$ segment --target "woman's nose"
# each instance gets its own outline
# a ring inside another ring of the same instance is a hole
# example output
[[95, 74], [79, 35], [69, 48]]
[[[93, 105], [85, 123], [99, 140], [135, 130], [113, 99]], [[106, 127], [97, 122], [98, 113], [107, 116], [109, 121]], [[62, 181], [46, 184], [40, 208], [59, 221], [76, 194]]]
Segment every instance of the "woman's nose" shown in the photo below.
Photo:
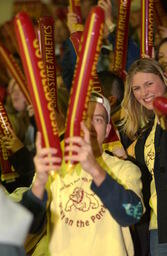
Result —
[[141, 93], [142, 97], [146, 97], [148, 93], [148, 89], [147, 86], [144, 86], [141, 91]]

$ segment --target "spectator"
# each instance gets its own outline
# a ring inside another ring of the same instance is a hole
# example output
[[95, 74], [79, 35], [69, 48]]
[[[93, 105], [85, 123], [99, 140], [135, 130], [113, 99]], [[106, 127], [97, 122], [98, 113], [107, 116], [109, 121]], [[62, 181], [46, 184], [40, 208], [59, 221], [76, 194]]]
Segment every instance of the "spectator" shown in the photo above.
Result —
[[[108, 134], [111, 128], [110, 123], [110, 109], [109, 102], [102, 95], [92, 92], [90, 101], [88, 105], [87, 120], [81, 126], [83, 133], [83, 137], [77, 137], [67, 138], [66, 143], [70, 143], [70, 146], [65, 149], [76, 153], [65, 157], [65, 161], [69, 160], [70, 162], [77, 161], [80, 165], [75, 165], [72, 174], [68, 173], [63, 177], [57, 173], [51, 182], [48, 171], [57, 169], [57, 165], [61, 160], [56, 156], [56, 149], [52, 148], [41, 148], [41, 137], [39, 132], [36, 140], [37, 153], [34, 159], [36, 168], [36, 177], [32, 185], [32, 189], [24, 194], [23, 201], [30, 201], [29, 205], [29, 209], [33, 211], [31, 200], [41, 200], [46, 203], [46, 195], [45, 186], [48, 180], [47, 188], [48, 198], [47, 219], [47, 225], [52, 234], [47, 233], [47, 238], [40, 241], [36, 248], [38, 250], [45, 244], [50, 243], [50, 251], [51, 255], [93, 255], [115, 255], [119, 256], [128, 255], [134, 255], [132, 241], [130, 235], [128, 226], [139, 221], [144, 210], [142, 202], [141, 190], [140, 171], [137, 166], [128, 161], [122, 160], [116, 157], [111, 156], [103, 152], [102, 147], [103, 141]], [[38, 210], [38, 220], [41, 219], [45, 224], [43, 216]], [[38, 222], [40, 229], [42, 224]], [[35, 250], [33, 255], [37, 255]], [[39, 235], [38, 229], [36, 232]]]

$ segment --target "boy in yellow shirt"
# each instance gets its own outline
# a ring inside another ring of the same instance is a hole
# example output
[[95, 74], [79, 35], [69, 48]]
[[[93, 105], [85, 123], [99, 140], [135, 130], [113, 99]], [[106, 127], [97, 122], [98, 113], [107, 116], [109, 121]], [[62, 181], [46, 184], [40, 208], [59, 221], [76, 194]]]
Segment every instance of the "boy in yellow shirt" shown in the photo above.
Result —
[[[57, 169], [58, 164], [61, 160], [56, 156], [56, 149], [52, 148], [41, 148], [41, 136], [38, 132], [36, 143], [37, 152], [34, 160], [36, 168], [36, 176], [31, 190], [24, 194], [24, 200], [28, 200], [31, 202], [38, 202], [42, 209], [45, 209], [46, 193], [46, 188], [48, 197], [46, 211], [36, 211], [36, 217], [38, 214], [38, 222], [34, 229], [36, 233], [41, 225], [47, 222], [46, 236], [37, 245], [33, 255], [79, 256], [85, 256], [89, 255], [94, 256], [115, 256], [134, 255], [133, 245], [128, 226], [139, 221], [143, 213], [144, 209], [141, 192], [142, 187], [140, 170], [132, 163], [107, 154], [103, 152], [102, 145], [104, 140], [108, 135], [111, 128], [110, 123], [110, 106], [108, 100], [103, 96], [97, 93], [92, 93], [88, 106], [87, 119], [85, 123], [81, 123], [81, 127], [83, 131], [83, 137], [77, 137], [67, 138], [66, 142], [70, 144], [70, 149], [76, 154], [71, 156], [65, 156], [65, 160], [80, 162], [74, 168], [73, 172], [63, 176], [58, 174], [52, 179], [49, 174], [51, 170]], [[29, 203], [29, 209], [33, 211], [33, 203]], [[67, 146], [65, 150], [70, 150]]]

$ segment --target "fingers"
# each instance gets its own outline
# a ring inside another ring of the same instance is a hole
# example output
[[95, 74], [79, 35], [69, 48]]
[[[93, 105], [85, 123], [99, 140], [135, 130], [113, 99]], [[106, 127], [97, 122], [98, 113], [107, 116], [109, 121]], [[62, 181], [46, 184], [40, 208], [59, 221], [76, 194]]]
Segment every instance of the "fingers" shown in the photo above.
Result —
[[36, 173], [44, 173], [48, 174], [51, 170], [57, 170], [60, 166], [61, 162], [61, 158], [56, 156], [57, 150], [53, 148], [41, 148], [38, 152], [38, 154], [34, 157], [34, 161], [36, 169]]
[[50, 148], [52, 147], [48, 148], [42, 148], [42, 137], [40, 132], [37, 132], [36, 141], [36, 152], [37, 152], [35, 157], [34, 160], [35, 161], [38, 163], [38, 160], [41, 161], [42, 164], [46, 165], [53, 164], [53, 163], [57, 165], [60, 165], [61, 161], [61, 158], [56, 156], [56, 155], [58, 151], [56, 148]]
[[34, 161], [37, 167], [37, 171], [39, 168], [40, 167], [44, 167], [45, 172], [47, 169], [48, 171], [56, 168], [58, 164], [59, 166], [61, 162], [61, 158], [59, 157], [54, 156], [50, 155], [45, 155], [47, 156], [43, 157], [37, 155], [34, 157]]
[[67, 137], [69, 138], [65, 139], [65, 141], [67, 144], [71, 144], [71, 146], [74, 142], [76, 145], [76, 143], [80, 146], [82, 146], [84, 143], [83, 139], [80, 137], [75, 136], [73, 137]]
[[57, 149], [55, 148], [40, 148], [42, 149], [38, 150], [37, 155], [39, 158], [43, 158], [47, 156], [56, 156], [57, 152]]
[[98, 2], [98, 6], [100, 6], [103, 10], [104, 8], [104, 11], [108, 9], [109, 8], [111, 8], [111, 4], [110, 0], [101, 0]]
[[90, 144], [90, 133], [87, 127], [85, 126], [84, 122], [81, 122], [81, 128], [84, 134], [83, 138], [81, 137], [73, 136], [75, 137], [70, 137], [66, 138], [65, 142], [68, 144], [70, 144], [71, 147], [73, 145], [71, 144], [76, 144], [81, 147], [88, 144], [89, 146]]
[[86, 143], [90, 144], [90, 133], [84, 122], [82, 120], [81, 124], [81, 128], [84, 134], [84, 139]]
[[36, 141], [35, 142], [37, 154], [38, 154], [38, 152], [42, 147], [42, 137], [40, 132], [38, 131], [36, 135]]
[[31, 117], [34, 115], [34, 109], [32, 105], [31, 104], [27, 106], [28, 115]]

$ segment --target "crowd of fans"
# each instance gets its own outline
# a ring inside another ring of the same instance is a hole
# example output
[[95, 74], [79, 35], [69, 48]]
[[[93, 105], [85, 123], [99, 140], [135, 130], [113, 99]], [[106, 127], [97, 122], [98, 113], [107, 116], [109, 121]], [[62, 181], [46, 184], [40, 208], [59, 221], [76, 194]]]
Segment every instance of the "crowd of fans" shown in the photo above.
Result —
[[[69, 1], [55, 1], [45, 4], [40, 1], [15, 1], [13, 5], [13, 18], [0, 26], [0, 44], [4, 45], [14, 57], [20, 68], [24, 72], [19, 53], [17, 40], [14, 30], [13, 19], [17, 12], [25, 10], [32, 19], [36, 33], [38, 29], [38, 17], [50, 15], [55, 19], [54, 41], [55, 45], [58, 111], [55, 110], [58, 129], [62, 150], [71, 149], [75, 154], [71, 156], [65, 155], [62, 165], [62, 172], [58, 167], [61, 161], [55, 148], [43, 148], [41, 135], [38, 131], [33, 107], [27, 100], [22, 90], [1, 57], [0, 59], [0, 101], [4, 106], [12, 128], [5, 135], [0, 128], [0, 211], [2, 231], [0, 237], [0, 255], [4, 256], [11, 255], [47, 255], [74, 256], [78, 255], [133, 256], [158, 256], [167, 255], [167, 218], [166, 214], [167, 178], [166, 146], [167, 140], [167, 131], [160, 125], [160, 113], [155, 112], [153, 102], [156, 97], [162, 97], [166, 99], [167, 85], [167, 10], [166, 1], [160, 1], [163, 11], [163, 24], [155, 24], [153, 40], [153, 56], [141, 56], [140, 51], [142, 39], [141, 28], [141, 1], [131, 0], [126, 64], [123, 77], [113, 69], [117, 30], [118, 12], [120, 1], [114, 0], [81, 0], [76, 2], [80, 4], [82, 23], [78, 26], [78, 18], [69, 5]], [[91, 92], [85, 122], [81, 123], [82, 136], [67, 138], [65, 142], [70, 145], [64, 149], [64, 136], [70, 96], [78, 55], [71, 37], [77, 32], [82, 33], [90, 12], [96, 5], [103, 9], [105, 18], [102, 45], [98, 59], [96, 70], [102, 92]], [[8, 154], [8, 162], [17, 175], [5, 178], [5, 173], [2, 156], [4, 146]], [[103, 143], [112, 131], [116, 132], [117, 139], [109, 150], [104, 149]], [[80, 162], [64, 175], [64, 170], [69, 168], [64, 161]], [[50, 175], [50, 170], [57, 170], [55, 175]], [[11, 234], [7, 240], [2, 238]], [[9, 221], [5, 216], [7, 210]]]

